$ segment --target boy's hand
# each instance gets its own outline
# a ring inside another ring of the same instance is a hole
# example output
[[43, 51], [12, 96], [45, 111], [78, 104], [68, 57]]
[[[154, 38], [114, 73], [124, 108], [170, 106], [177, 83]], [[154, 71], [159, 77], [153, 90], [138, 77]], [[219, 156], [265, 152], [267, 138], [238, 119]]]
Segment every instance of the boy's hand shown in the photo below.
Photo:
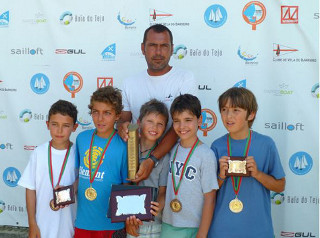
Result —
[[225, 179], [226, 177], [226, 172], [228, 169], [228, 165], [229, 167], [228, 161], [230, 158], [226, 156], [222, 156], [219, 160], [219, 169], [220, 167], [219, 171], [220, 171], [219, 175], [221, 179]]
[[150, 211], [152, 215], [157, 216], [158, 216], [159, 212], [161, 211], [160, 206], [161, 205], [157, 202], [151, 201], [151, 209]]
[[258, 169], [255, 161], [253, 156], [249, 156], [246, 158], [246, 162], [248, 171], [252, 172], [251, 173], [251, 176], [255, 178], [259, 175], [260, 171]]
[[132, 236], [138, 237], [139, 235], [138, 231], [139, 227], [139, 226], [143, 225], [143, 222], [139, 219], [134, 216], [131, 216], [126, 219], [126, 232]]
[[41, 238], [39, 227], [38, 228], [37, 224], [33, 224], [35, 225], [29, 225], [29, 238]]
[[121, 138], [126, 142], [128, 141], [128, 127], [130, 123], [131, 122], [124, 122], [118, 125], [117, 123], [117, 125], [118, 133]]

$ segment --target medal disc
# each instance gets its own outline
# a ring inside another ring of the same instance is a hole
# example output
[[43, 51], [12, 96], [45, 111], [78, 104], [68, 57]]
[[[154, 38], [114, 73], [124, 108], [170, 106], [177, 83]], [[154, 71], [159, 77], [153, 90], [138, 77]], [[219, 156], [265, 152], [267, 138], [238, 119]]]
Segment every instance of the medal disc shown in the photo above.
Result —
[[234, 198], [236, 199], [231, 200], [229, 204], [229, 208], [232, 212], [237, 213], [241, 212], [243, 209], [243, 204], [238, 198]]
[[52, 200], [54, 199], [50, 200], [49, 207], [50, 205], [51, 210], [56, 211], [58, 211], [60, 209], [59, 206], [55, 207], [54, 204], [54, 200]]
[[173, 199], [170, 203], [171, 210], [174, 212], [180, 212], [182, 210], [182, 206], [181, 202], [177, 199]]
[[96, 199], [97, 195], [97, 193], [95, 189], [91, 187], [90, 187], [86, 189], [85, 192], [85, 196], [88, 200], [92, 201]]

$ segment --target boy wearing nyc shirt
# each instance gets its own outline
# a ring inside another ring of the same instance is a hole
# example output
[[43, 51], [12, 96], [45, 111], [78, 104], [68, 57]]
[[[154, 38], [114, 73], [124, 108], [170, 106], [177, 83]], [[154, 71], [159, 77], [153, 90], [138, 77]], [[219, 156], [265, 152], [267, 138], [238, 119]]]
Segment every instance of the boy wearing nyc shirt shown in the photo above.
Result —
[[[212, 223], [209, 232], [208, 237], [213, 238], [219, 237], [228, 238], [273, 238], [274, 236], [271, 215], [270, 190], [277, 192], [282, 192], [285, 187], [285, 176], [276, 146], [272, 139], [255, 131], [250, 130], [256, 115], [258, 107], [254, 94], [250, 90], [243, 88], [230, 88], [219, 97], [219, 106], [222, 122], [229, 133], [212, 142], [211, 148], [215, 154], [219, 164], [218, 180], [220, 189], [217, 194], [217, 199], [215, 211]], [[252, 175], [248, 177], [225, 176], [228, 168], [230, 156], [244, 156], [246, 162], [245, 169]]]
[[112, 185], [118, 185], [126, 182], [127, 174], [127, 149], [126, 145], [115, 131], [114, 126], [115, 122], [119, 119], [122, 108], [122, 99], [120, 90], [109, 86], [98, 89], [91, 97], [89, 108], [95, 127], [95, 129], [85, 131], [79, 134], [76, 140], [76, 149], [79, 167], [78, 203], [75, 227], [75, 238], [90, 238], [111, 237], [116, 233], [121, 233], [125, 234], [124, 227], [124, 223], [111, 223], [111, 219], [106, 217], [109, 205], [109, 199]]

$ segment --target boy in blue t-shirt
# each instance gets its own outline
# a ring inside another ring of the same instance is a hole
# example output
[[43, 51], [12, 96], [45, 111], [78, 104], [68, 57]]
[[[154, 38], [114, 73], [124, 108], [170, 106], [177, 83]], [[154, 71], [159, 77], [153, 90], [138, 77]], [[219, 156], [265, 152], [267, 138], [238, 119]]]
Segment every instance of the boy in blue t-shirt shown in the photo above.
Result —
[[89, 108], [96, 129], [84, 131], [77, 136], [76, 143], [77, 156], [79, 165], [79, 174], [78, 197], [77, 215], [75, 225], [75, 238], [86, 238], [111, 237], [116, 232], [125, 234], [124, 227], [124, 223], [111, 223], [111, 219], [107, 218], [107, 212], [109, 205], [109, 199], [111, 191], [111, 185], [121, 184], [126, 183], [127, 173], [127, 149], [126, 145], [115, 131], [114, 126], [115, 122], [119, 119], [122, 108], [122, 97], [119, 89], [108, 86], [96, 90], [91, 97]]
[[[229, 89], [220, 96], [218, 100], [222, 122], [229, 133], [219, 138], [213, 142], [211, 148], [214, 152], [219, 163], [218, 180], [220, 189], [217, 194], [217, 200], [213, 220], [209, 232], [208, 237], [217, 238], [215, 237], [231, 238], [235, 237], [240, 238], [274, 238], [271, 214], [270, 191], [281, 192], [285, 189], [285, 174], [282, 167], [277, 149], [273, 140], [269, 137], [250, 130], [256, 115], [258, 107], [255, 97], [252, 92], [247, 89], [234, 87]], [[241, 156], [245, 157], [246, 164], [243, 165], [252, 176], [246, 177], [225, 176], [229, 166], [229, 160], [230, 156]]]

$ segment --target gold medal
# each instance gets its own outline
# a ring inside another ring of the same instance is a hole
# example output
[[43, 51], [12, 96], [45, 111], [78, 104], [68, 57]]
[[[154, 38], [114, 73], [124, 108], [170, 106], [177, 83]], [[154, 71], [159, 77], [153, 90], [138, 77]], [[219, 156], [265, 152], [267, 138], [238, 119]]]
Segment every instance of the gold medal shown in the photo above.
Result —
[[49, 207], [50, 205], [51, 210], [56, 211], [58, 211], [60, 209], [59, 206], [55, 207], [54, 204], [54, 200], [52, 200], [54, 199], [50, 200]]
[[171, 210], [174, 212], [180, 212], [182, 209], [182, 205], [180, 201], [179, 200], [175, 198], [176, 199], [173, 199], [170, 203]]
[[243, 209], [243, 204], [238, 198], [234, 198], [236, 199], [231, 200], [229, 204], [229, 208], [232, 212], [237, 213], [241, 212]]
[[91, 187], [90, 187], [86, 189], [85, 192], [85, 196], [88, 200], [92, 201], [96, 199], [97, 195], [97, 193], [95, 189]]

